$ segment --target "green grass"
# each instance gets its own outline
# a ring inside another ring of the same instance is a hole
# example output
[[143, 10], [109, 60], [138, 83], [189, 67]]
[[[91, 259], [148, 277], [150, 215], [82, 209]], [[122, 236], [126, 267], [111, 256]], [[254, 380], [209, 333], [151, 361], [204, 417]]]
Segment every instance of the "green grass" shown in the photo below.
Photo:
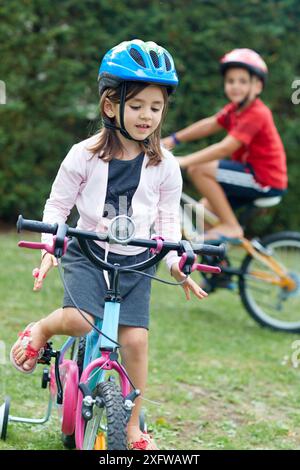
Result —
[[[153, 283], [151, 316], [149, 385], [144, 403], [150, 427], [162, 449], [300, 449], [299, 371], [291, 364], [292, 344], [297, 336], [274, 332], [261, 328], [250, 318], [241, 305], [238, 295], [222, 290], [201, 301], [196, 299], [186, 302], [181, 288]], [[42, 417], [47, 407], [48, 391], [40, 389], [42, 366], [31, 376], [23, 376], [11, 366], [8, 359], [9, 351], [19, 332], [31, 321], [48, 314], [60, 305], [62, 290], [58, 274], [54, 269], [46, 280], [43, 291], [36, 293], [32, 291], [32, 268], [39, 265], [39, 252], [16, 248], [18, 237], [13, 233], [0, 235], [1, 262], [0, 281], [0, 340], [4, 342], [6, 349], [6, 360], [0, 360], [0, 400], [7, 394], [12, 398], [10, 414], [19, 416]], [[10, 423], [6, 442], [0, 441], [0, 449], [62, 449], [58, 413], [54, 410], [51, 420], [45, 425], [29, 425]], [[58, 337], [53, 340], [56, 347], [64, 340]], [[22, 238], [33, 239], [32, 235], [27, 233]], [[167, 275], [163, 266], [158, 274]]]

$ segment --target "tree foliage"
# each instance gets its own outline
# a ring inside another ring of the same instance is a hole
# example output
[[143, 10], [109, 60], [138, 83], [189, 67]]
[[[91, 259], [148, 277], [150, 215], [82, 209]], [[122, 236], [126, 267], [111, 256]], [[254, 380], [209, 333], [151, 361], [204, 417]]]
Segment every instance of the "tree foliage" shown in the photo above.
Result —
[[[296, 48], [299, 35], [300, 4], [297, 0], [251, 0], [243, 2], [236, 0], [171, 0], [167, 1], [107, 0], [12, 0], [0, 3], [0, 79], [6, 83], [7, 103], [0, 106], [0, 219], [14, 221], [19, 212], [31, 218], [40, 217], [47, 196], [60, 163], [72, 144], [85, 138], [99, 128], [97, 84], [97, 72], [102, 57], [107, 50], [123, 40], [138, 38], [158, 42], [168, 49], [174, 56], [180, 80], [180, 86], [170, 105], [169, 113], [164, 128], [165, 135], [196, 120], [214, 113], [225, 103], [217, 61], [227, 51], [235, 47], [250, 47], [261, 53], [269, 66], [270, 76], [263, 98], [271, 108], [287, 151], [290, 183], [289, 191], [280, 207], [273, 212], [271, 223], [279, 228], [296, 228], [300, 221], [298, 209], [300, 168], [297, 162], [300, 134], [297, 129], [300, 105], [292, 104], [292, 84], [299, 72], [300, 58]], [[183, 146], [178, 150], [182, 155], [211, 143], [212, 139]]]

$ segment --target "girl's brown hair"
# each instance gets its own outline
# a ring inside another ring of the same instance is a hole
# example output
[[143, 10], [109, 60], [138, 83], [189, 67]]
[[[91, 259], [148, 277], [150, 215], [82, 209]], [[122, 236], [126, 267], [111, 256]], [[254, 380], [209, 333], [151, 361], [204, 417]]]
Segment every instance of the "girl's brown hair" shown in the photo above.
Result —
[[[103, 159], [103, 161], [108, 162], [118, 153], [122, 152], [123, 148], [115, 130], [102, 127], [96, 135], [99, 135], [98, 142], [89, 149], [94, 155], [99, 153], [99, 158]], [[161, 133], [161, 127], [167, 111], [168, 99], [167, 87], [161, 86], [164, 99], [164, 105], [161, 122], [155, 131], [149, 136], [147, 145], [143, 142], [139, 143], [141, 150], [148, 155], [149, 161], [147, 166], [157, 166], [162, 160], [163, 156], [160, 143]], [[105, 99], [108, 98], [112, 103], [119, 104], [120, 102], [120, 91], [121, 87], [114, 88], [109, 88], [104, 91], [100, 99], [99, 107], [102, 118], [109, 119], [104, 110]], [[147, 83], [127, 82], [126, 91], [126, 96], [125, 101], [133, 98], [150, 84]], [[109, 120], [115, 125], [115, 118]]]

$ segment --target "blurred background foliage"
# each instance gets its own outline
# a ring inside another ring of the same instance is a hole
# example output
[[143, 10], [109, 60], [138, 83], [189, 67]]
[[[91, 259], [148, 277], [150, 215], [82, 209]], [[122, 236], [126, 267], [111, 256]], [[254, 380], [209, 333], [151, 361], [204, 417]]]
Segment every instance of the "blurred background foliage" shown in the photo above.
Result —
[[[121, 41], [136, 38], [158, 42], [173, 53], [180, 80], [180, 86], [170, 105], [168, 116], [164, 126], [164, 136], [202, 118], [213, 114], [226, 103], [218, 66], [218, 59], [227, 51], [236, 47], [250, 47], [261, 53], [269, 67], [270, 77], [262, 98], [272, 110], [287, 152], [290, 184], [289, 191], [280, 206], [270, 211], [265, 229], [299, 229], [300, 222], [299, 199], [300, 193], [298, 156], [300, 152], [299, 107], [291, 102], [292, 84], [300, 73], [300, 57], [298, 50], [300, 27], [300, 2], [296, 0], [206, 0], [173, 0], [165, 1], [151, 0], [16, 0], [0, 1], [0, 79], [6, 83], [7, 103], [0, 106], [0, 217], [2, 221], [14, 222], [19, 212], [28, 218], [40, 218], [44, 204], [60, 163], [72, 145], [92, 134], [99, 128], [97, 82], [98, 66], [105, 52]], [[216, 141], [215, 137], [177, 147], [176, 153], [182, 155]], [[186, 182], [186, 188], [192, 193], [192, 187]]]

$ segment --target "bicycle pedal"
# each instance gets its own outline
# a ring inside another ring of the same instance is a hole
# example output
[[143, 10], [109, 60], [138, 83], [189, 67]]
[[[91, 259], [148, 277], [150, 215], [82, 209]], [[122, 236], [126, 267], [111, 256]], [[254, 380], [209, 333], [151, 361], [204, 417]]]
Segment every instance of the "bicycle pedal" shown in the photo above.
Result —
[[51, 359], [54, 355], [52, 346], [52, 342], [47, 342], [46, 345], [45, 349], [44, 347], [44, 352], [42, 356], [38, 359], [37, 363], [39, 364], [50, 365], [51, 361]]

